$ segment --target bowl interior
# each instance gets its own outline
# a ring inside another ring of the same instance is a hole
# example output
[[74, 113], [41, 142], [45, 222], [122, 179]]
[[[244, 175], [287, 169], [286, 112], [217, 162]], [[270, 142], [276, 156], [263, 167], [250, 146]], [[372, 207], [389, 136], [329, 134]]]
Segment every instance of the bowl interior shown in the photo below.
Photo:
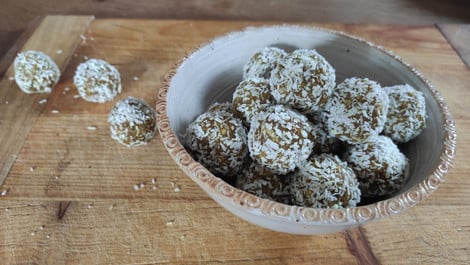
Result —
[[299, 48], [315, 49], [326, 58], [336, 70], [337, 83], [341, 82], [346, 78], [355, 76], [364, 77], [377, 81], [383, 86], [388, 86], [400, 84], [408, 84], [423, 92], [425, 96], [428, 116], [425, 130], [416, 138], [400, 147], [410, 161], [410, 179], [401, 191], [407, 190], [421, 181], [431, 174], [439, 160], [444, 144], [445, 131], [442, 125], [444, 121], [438, 105], [429, 86], [420, 76], [398, 58], [371, 44], [349, 36], [319, 29], [310, 28], [281, 26], [281, 27], [254, 28], [222, 37], [201, 48], [194, 53], [181, 64], [171, 81], [167, 99], [167, 111], [171, 127], [181, 141], [187, 125], [208, 108], [212, 103], [231, 101], [235, 86], [241, 81], [243, 66], [254, 52], [266, 46], [273, 46], [282, 48], [289, 52]]

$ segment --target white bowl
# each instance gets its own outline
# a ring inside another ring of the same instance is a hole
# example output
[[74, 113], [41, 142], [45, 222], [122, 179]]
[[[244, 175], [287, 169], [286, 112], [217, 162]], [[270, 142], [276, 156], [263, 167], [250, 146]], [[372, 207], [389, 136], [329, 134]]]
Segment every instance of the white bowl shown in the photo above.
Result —
[[[277, 231], [296, 234], [316, 234], [337, 232], [372, 221], [397, 214], [415, 205], [431, 194], [443, 180], [455, 157], [456, 134], [454, 122], [440, 94], [418, 72], [389, 51], [358, 38], [341, 33], [317, 28], [294, 26], [273, 26], [271, 27], [249, 28], [220, 37], [200, 48], [177, 64], [164, 80], [159, 92], [156, 106], [158, 127], [163, 142], [177, 165], [213, 199], [232, 213], [254, 224]], [[299, 48], [315, 49], [326, 58], [336, 70], [337, 84], [349, 76], [366, 77], [379, 82], [383, 86], [407, 83], [424, 93], [428, 116], [426, 128], [418, 137], [403, 146], [403, 150], [410, 161], [410, 179], [399, 193], [387, 199], [362, 206], [342, 209], [320, 209], [286, 205], [257, 197], [234, 187], [215, 176], [192, 158], [182, 145], [182, 136], [188, 124], [207, 109], [212, 103], [230, 101], [235, 87], [241, 80], [243, 66], [253, 53], [266, 46], [277, 46], [289, 51]]]

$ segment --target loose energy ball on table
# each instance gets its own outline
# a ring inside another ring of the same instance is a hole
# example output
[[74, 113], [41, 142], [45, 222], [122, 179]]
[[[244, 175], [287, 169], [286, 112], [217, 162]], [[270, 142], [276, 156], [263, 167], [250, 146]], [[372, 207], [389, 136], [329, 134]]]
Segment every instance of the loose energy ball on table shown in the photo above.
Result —
[[238, 86], [237, 86], [233, 95], [233, 104], [234, 112], [235, 116], [241, 119], [245, 124], [249, 126], [254, 115], [260, 112], [261, 109], [270, 105], [274, 103], [274, 99], [270, 91], [270, 85], [266, 80], [257, 78], [249, 78], [251, 79], [246, 79], [240, 82]]
[[346, 153], [345, 159], [356, 174], [363, 197], [371, 198], [375, 197], [391, 195], [399, 190], [405, 182], [408, 176], [408, 159], [400, 151], [394, 142], [389, 138], [385, 136], [378, 136], [356, 145], [352, 145]]
[[116, 95], [120, 93], [122, 88], [121, 83], [120, 74], [114, 66], [103, 60], [99, 59], [90, 59], [78, 65], [73, 80], [80, 96], [87, 101], [101, 103], [112, 100]]
[[354, 207], [360, 202], [361, 194], [356, 176], [352, 169], [348, 166], [346, 162], [342, 161], [336, 156], [329, 154], [320, 154], [312, 157], [305, 163], [300, 166], [296, 172], [291, 175], [290, 184], [290, 191], [293, 204], [306, 207], [323, 208], [337, 208]]
[[248, 135], [248, 146], [251, 158], [274, 172], [278, 174], [285, 174], [293, 170], [307, 159], [312, 151], [313, 143], [311, 139], [312, 127], [305, 116], [282, 105], [274, 105], [268, 107], [253, 117]]
[[60, 77], [60, 70], [54, 61], [46, 54], [40, 51], [29, 50], [29, 51], [22, 52], [17, 55], [14, 61], [15, 80], [20, 89], [24, 92], [29, 94], [32, 93], [49, 93], [57, 83]]
[[364, 78], [353, 77], [345, 80], [337, 86], [332, 96], [329, 100], [325, 110], [327, 113], [327, 127], [330, 135], [338, 138], [351, 144], [355, 144], [363, 142], [370, 138], [378, 135], [383, 129], [387, 117], [388, 103], [388, 97], [386, 93], [377, 82]]
[[222, 177], [228, 177], [235, 176], [241, 170], [248, 153], [246, 129], [244, 127], [241, 120], [236, 118], [230, 113], [226, 111], [210, 111], [202, 114], [196, 118], [193, 122], [188, 125], [185, 135], [185, 145], [189, 148], [196, 159], [213, 173]]
[[282, 60], [288, 55], [284, 50], [274, 47], [265, 47], [251, 56], [250, 58], [244, 66], [243, 71], [243, 79], [256, 78], [269, 79], [271, 74], [272, 69]]
[[279, 63], [277, 67], [273, 69], [270, 80], [271, 85], [273, 89], [273, 94], [280, 103], [286, 103], [290, 105], [294, 108], [304, 113], [320, 110], [324, 108], [335, 86], [335, 69], [328, 63], [326, 59], [313, 49], [298, 49], [289, 54], [285, 60]]
[[118, 101], [109, 114], [108, 119], [110, 126], [111, 137], [120, 143], [127, 146], [137, 146], [145, 144], [151, 140], [154, 135], [156, 128], [156, 119], [154, 110], [147, 104], [143, 100], [130, 97], [129, 98]]
[[387, 117], [383, 131], [383, 134], [388, 136], [397, 143], [404, 143], [418, 136], [425, 127], [426, 123], [426, 110], [425, 99], [422, 92], [416, 90], [409, 85], [405, 84], [406, 85], [398, 85], [384, 88], [389, 98], [389, 105]]
[[262, 198], [268, 199], [287, 204], [290, 204], [289, 181], [288, 176], [273, 173], [272, 171], [256, 162], [252, 161], [248, 167], [244, 168], [238, 177], [236, 184], [238, 188]]

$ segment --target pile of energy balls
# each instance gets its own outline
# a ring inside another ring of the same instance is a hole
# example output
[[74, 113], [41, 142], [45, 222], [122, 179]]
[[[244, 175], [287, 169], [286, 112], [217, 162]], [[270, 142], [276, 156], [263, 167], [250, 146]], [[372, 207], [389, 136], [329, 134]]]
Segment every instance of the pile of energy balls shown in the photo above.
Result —
[[[141, 99], [130, 97], [117, 102], [111, 111], [108, 117], [110, 128], [111, 137], [120, 143], [127, 146], [137, 146], [145, 144], [153, 138], [156, 128], [156, 119], [154, 110]], [[114, 66], [103, 60], [99, 59], [90, 59], [78, 65], [73, 80], [80, 97], [89, 102], [102, 103], [112, 101], [122, 90], [120, 73]], [[40, 51], [29, 50], [19, 53], [16, 57], [14, 62], [15, 80], [19, 88], [26, 93], [50, 93], [58, 82], [60, 77], [60, 71], [56, 63], [47, 55]]]
[[266, 47], [253, 55], [243, 67], [243, 79], [235, 89], [232, 102], [216, 103], [187, 126], [183, 142], [195, 158], [215, 175], [254, 195], [286, 204], [318, 208], [333, 208], [354, 207], [362, 201], [395, 194], [406, 182], [409, 172], [409, 161], [396, 145], [409, 141], [419, 135], [426, 125], [425, 98], [421, 92], [406, 84], [384, 87], [372, 80], [362, 77], [350, 77], [337, 84], [335, 70], [325, 58], [314, 49], [298, 49], [289, 53], [277, 47]]

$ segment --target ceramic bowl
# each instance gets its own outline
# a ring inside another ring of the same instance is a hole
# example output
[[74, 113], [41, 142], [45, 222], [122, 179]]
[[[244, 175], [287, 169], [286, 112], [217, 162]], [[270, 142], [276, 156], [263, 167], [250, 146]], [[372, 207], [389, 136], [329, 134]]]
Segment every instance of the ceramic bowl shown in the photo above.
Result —
[[[452, 163], [455, 154], [456, 136], [454, 121], [444, 101], [437, 90], [431, 86], [423, 76], [397, 56], [379, 46], [358, 38], [341, 33], [318, 28], [294, 26], [272, 26], [268, 27], [249, 28], [220, 37], [201, 47], [179, 62], [163, 81], [161, 90], [159, 91], [156, 108], [159, 132], [165, 146], [177, 165], [212, 198], [230, 212], [254, 224], [277, 231], [296, 234], [313, 234], [332, 233], [397, 214], [417, 204], [431, 194], [444, 179]], [[410, 178], [404, 187], [396, 194], [386, 199], [357, 207], [341, 209], [320, 209], [286, 205], [257, 197], [234, 187], [215, 176], [194, 159], [182, 145], [182, 136], [188, 124], [207, 109], [212, 103], [230, 101], [235, 87], [241, 81], [243, 66], [252, 54], [265, 46], [277, 46], [289, 51], [300, 48], [315, 49], [326, 58], [336, 70], [337, 83], [351, 76], [366, 77], [379, 82], [383, 86], [407, 83], [424, 93], [428, 116], [425, 130], [416, 138], [403, 146], [403, 151], [410, 161]]]

